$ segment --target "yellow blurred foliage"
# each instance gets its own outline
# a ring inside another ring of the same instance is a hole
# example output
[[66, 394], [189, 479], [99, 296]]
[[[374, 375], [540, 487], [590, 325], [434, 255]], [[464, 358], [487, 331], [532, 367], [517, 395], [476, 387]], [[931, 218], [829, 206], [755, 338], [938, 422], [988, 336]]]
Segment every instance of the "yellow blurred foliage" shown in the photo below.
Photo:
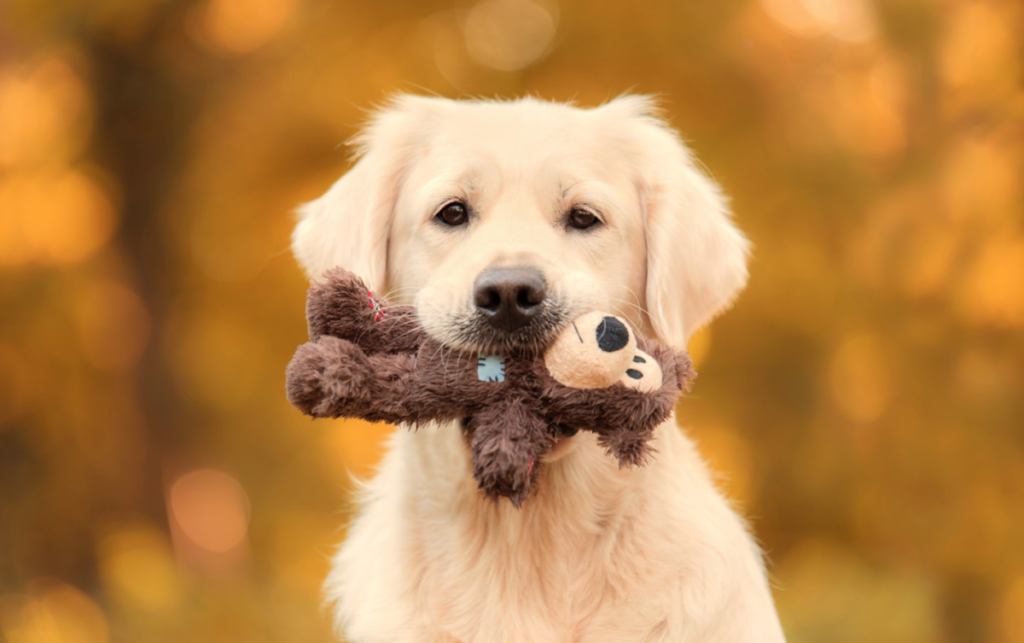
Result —
[[902, 267], [901, 281], [908, 295], [915, 298], [919, 298], [939, 293], [948, 283], [958, 253], [962, 246], [962, 236], [949, 226], [939, 225], [931, 225], [917, 231], [907, 242], [906, 253]]
[[34, 263], [46, 265], [62, 265], [76, 263], [90, 256], [107, 243], [114, 231], [116, 220], [112, 204], [102, 188], [84, 172], [72, 170], [55, 173], [13, 173], [0, 177], [0, 267]]
[[1001, 643], [1024, 643], [1024, 574], [1014, 579], [1006, 591], [995, 612], [996, 620], [996, 627], [1001, 637]]
[[31, 595], [11, 594], [0, 596], [0, 631], [8, 643], [107, 643], [109, 639], [108, 625], [103, 611], [90, 597], [76, 588], [60, 582], [44, 580], [40, 582], [41, 587]]
[[251, 399], [259, 375], [258, 366], [266, 363], [264, 341], [248, 324], [230, 315], [212, 313], [207, 315], [177, 322], [170, 330], [164, 341], [164, 351], [175, 368], [175, 375], [183, 390], [217, 408], [228, 410], [237, 409]]
[[839, 408], [851, 419], [860, 423], [870, 423], [878, 419], [885, 410], [891, 397], [890, 378], [886, 356], [883, 348], [877, 339], [869, 335], [855, 335], [845, 339], [833, 355], [829, 370], [832, 398]]
[[319, 602], [323, 580], [329, 571], [329, 557], [336, 546], [342, 542], [344, 533], [337, 521], [328, 516], [291, 510], [276, 521], [269, 535], [270, 546], [269, 559], [277, 575], [290, 586]]
[[992, 240], [986, 244], [965, 273], [956, 292], [958, 308], [963, 317], [973, 323], [1007, 327], [1024, 327], [1024, 235]]
[[329, 458], [329, 466], [342, 482], [349, 482], [352, 475], [360, 479], [371, 474], [382, 458], [385, 444], [396, 427], [382, 423], [371, 423], [356, 419], [330, 421], [329, 427], [324, 427], [324, 438], [326, 445], [325, 455]]
[[88, 95], [81, 79], [65, 60], [53, 57], [25, 70], [14, 67], [0, 67], [0, 168], [65, 159], [79, 151], [88, 134], [87, 128], [81, 119], [88, 106]]
[[773, 575], [777, 587], [776, 602], [789, 643], [814, 643], [825, 641], [832, 643], [939, 643], [943, 640], [938, 628], [938, 596], [926, 578], [896, 571], [886, 571], [870, 564], [840, 544], [822, 539], [811, 538], [800, 542], [777, 566]]
[[1024, 126], [1006, 126], [983, 135], [971, 132], [959, 137], [949, 147], [943, 179], [940, 185], [948, 214], [955, 220], [1003, 224], [1019, 219], [1019, 199], [1022, 193], [1021, 176], [1024, 171]]
[[266, 44], [276, 36], [284, 26], [297, 5], [295, 0], [209, 0], [204, 16], [203, 25], [208, 36], [216, 46], [228, 52], [239, 54], [249, 53]]
[[771, 16], [787, 29], [798, 35], [810, 37], [828, 34], [845, 41], [854, 42], [862, 42], [874, 36], [877, 27], [873, 4], [866, 0], [762, 0], [763, 5]]
[[[754, 244], [748, 287], [728, 314], [688, 343], [700, 376], [675, 412], [775, 562], [779, 607], [791, 641], [1022, 643], [1024, 556], [1024, 207], [1024, 6], [1018, 0], [764, 0], [737, 3], [486, 0], [359, 3], [348, 0], [36, 0], [0, 3], [0, 462], [0, 628], [8, 641], [104, 641], [110, 639], [146, 642], [253, 640], [322, 643], [333, 640], [317, 591], [352, 508], [352, 479], [371, 476], [396, 428], [356, 421], [308, 421], [284, 397], [284, 366], [306, 334], [302, 308], [307, 281], [288, 252], [296, 205], [321, 195], [352, 163], [343, 143], [388, 96], [402, 91], [451, 97], [532, 95], [594, 107], [626, 91], [658, 95], [665, 114], [731, 199], [737, 223]], [[91, 589], [107, 612], [80, 591], [42, 576]]]
[[0, 431], [10, 426], [33, 406], [35, 389], [30, 377], [32, 371], [31, 365], [17, 348], [11, 345], [0, 342], [0, 389], [6, 393], [0, 397]]
[[810, 88], [811, 99], [822, 120], [828, 123], [839, 141], [854, 153], [868, 158], [883, 159], [903, 153], [906, 142], [906, 124], [907, 100], [906, 75], [901, 64], [893, 53], [884, 51], [870, 57], [867, 61], [848, 70], [834, 75], [826, 82]]
[[810, 334], [820, 331], [835, 309], [838, 285], [830, 259], [819, 245], [794, 239], [787, 242], [775, 251], [779, 253], [765, 266], [763, 274], [778, 286], [766, 308], [767, 317], [780, 326]]
[[548, 8], [532, 0], [481, 0], [473, 5], [466, 14], [464, 28], [466, 50], [471, 58], [485, 67], [505, 71], [515, 71], [532, 63], [545, 53], [555, 36], [557, 20]]
[[150, 331], [150, 317], [145, 305], [134, 291], [121, 284], [107, 281], [86, 285], [79, 294], [75, 311], [83, 352], [90, 363], [98, 369], [114, 371], [129, 369], [136, 364], [146, 347]]
[[714, 473], [715, 480], [719, 489], [731, 500], [738, 502], [740, 507], [749, 506], [755, 499], [758, 490], [753, 487], [754, 474], [753, 470], [754, 456], [747, 440], [735, 431], [724, 428], [686, 427], [686, 432], [695, 440], [698, 450]]
[[696, 331], [691, 337], [687, 346], [687, 351], [693, 363], [695, 369], [699, 368], [700, 364], [706, 359], [711, 350], [712, 344], [712, 334], [710, 326], [706, 326]]
[[1019, 47], [1022, 35], [1022, 9], [1019, 3], [996, 0], [953, 3], [946, 17], [946, 30], [940, 58], [943, 78], [952, 88], [968, 90], [984, 94], [1009, 92], [1018, 85], [1021, 62]]
[[141, 520], [121, 520], [103, 526], [96, 547], [100, 575], [106, 590], [113, 600], [148, 613], [163, 613], [175, 608], [184, 597], [184, 590], [167, 535]]

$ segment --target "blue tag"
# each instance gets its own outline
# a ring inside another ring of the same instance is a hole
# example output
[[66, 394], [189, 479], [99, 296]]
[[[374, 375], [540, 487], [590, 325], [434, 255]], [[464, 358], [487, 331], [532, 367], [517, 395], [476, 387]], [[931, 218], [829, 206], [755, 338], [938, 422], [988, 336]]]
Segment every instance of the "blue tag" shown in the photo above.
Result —
[[505, 365], [503, 359], [500, 355], [480, 355], [478, 361], [478, 380], [492, 382], [505, 382]]

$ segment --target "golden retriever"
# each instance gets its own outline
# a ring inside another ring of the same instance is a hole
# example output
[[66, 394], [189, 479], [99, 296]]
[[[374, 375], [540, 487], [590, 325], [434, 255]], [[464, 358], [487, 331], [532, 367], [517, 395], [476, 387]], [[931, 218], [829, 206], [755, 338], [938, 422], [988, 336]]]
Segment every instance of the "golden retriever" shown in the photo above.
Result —
[[[302, 208], [293, 241], [294, 252], [313, 279], [336, 264], [354, 271], [394, 301], [415, 304], [430, 335], [449, 346], [484, 352], [512, 344], [544, 346], [568, 319], [590, 310], [607, 310], [630, 320], [641, 332], [679, 346], [731, 302], [746, 283], [748, 243], [732, 222], [720, 190], [699, 170], [679, 138], [654, 115], [650, 99], [628, 95], [591, 110], [529, 98], [502, 102], [400, 96], [376, 114], [357, 140], [360, 161], [322, 197]], [[361, 487], [360, 507], [325, 585], [342, 636], [354, 643], [783, 642], [759, 549], [718, 491], [691, 441], [670, 421], [656, 430], [654, 461], [644, 468], [620, 469], [587, 431], [559, 439], [535, 492], [520, 509], [486, 500], [476, 487], [462, 430], [458, 423], [396, 433], [375, 477]]]

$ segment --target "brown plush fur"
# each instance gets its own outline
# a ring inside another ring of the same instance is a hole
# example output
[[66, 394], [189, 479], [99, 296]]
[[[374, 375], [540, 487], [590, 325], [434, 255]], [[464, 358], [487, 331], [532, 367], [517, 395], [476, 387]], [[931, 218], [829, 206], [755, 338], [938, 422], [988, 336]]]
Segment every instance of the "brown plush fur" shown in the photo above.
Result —
[[669, 416], [682, 388], [687, 390], [694, 375], [688, 354], [637, 336], [637, 346], [658, 361], [664, 377], [659, 389], [645, 392], [616, 383], [606, 388], [578, 389], [561, 384], [552, 377], [541, 356], [524, 353], [505, 355], [505, 382], [478, 381], [476, 355], [453, 351], [432, 340], [423, 330], [412, 307], [392, 305], [373, 296], [358, 277], [340, 268], [325, 273], [324, 280], [311, 286], [306, 309], [311, 341], [299, 347], [286, 371], [289, 401], [305, 414], [315, 417], [354, 417], [374, 421], [420, 425], [434, 421], [465, 420], [467, 434], [471, 436], [475, 479], [484, 493], [493, 498], [508, 497], [516, 507], [529, 495], [540, 474], [542, 456], [550, 449], [557, 431], [589, 430], [597, 434], [601, 445], [625, 467], [644, 464], [654, 428]]

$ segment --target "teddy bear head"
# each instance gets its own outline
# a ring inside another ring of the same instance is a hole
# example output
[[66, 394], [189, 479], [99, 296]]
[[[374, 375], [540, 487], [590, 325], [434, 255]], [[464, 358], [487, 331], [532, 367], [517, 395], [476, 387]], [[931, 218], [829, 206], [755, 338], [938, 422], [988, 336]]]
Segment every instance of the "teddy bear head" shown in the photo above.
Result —
[[609, 387], [617, 382], [642, 391], [654, 391], [662, 385], [662, 373], [657, 361], [638, 348], [636, 337], [626, 320], [598, 311], [594, 311], [580, 316], [568, 325], [548, 348], [544, 356], [545, 365], [554, 379], [563, 385], [579, 389], [593, 389]]

